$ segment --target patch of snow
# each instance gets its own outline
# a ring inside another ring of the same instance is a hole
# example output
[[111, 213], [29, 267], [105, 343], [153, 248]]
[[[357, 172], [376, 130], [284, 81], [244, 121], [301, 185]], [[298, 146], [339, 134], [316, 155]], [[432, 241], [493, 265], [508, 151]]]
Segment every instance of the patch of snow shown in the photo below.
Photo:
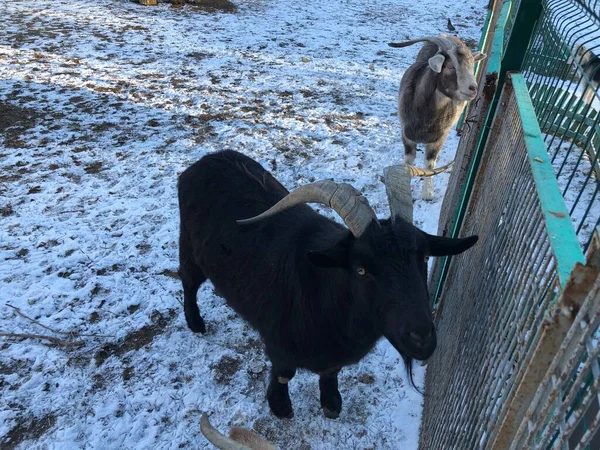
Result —
[[565, 201], [566, 206], [580, 243], [584, 248], [588, 243], [600, 218], [600, 192], [597, 180], [592, 168], [592, 161], [590, 154], [573, 142], [559, 140], [548, 134], [542, 134], [547, 146], [557, 178], [558, 184]]

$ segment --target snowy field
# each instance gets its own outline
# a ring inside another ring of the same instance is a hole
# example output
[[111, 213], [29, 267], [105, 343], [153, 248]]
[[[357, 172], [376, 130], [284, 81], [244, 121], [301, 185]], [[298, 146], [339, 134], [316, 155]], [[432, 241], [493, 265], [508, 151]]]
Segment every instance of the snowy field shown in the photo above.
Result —
[[[145, 7], [123, 0], [88, 2], [73, 0], [2, 0], [0, 8], [0, 332], [47, 335], [55, 340], [0, 338], [0, 448], [5, 449], [142, 449], [211, 448], [199, 431], [200, 413], [209, 412], [214, 425], [223, 431], [234, 425], [252, 428], [285, 449], [416, 449], [423, 397], [410, 387], [398, 353], [384, 340], [358, 365], [343, 369], [339, 380], [344, 406], [339, 420], [324, 419], [319, 405], [317, 376], [300, 372], [289, 385], [296, 416], [291, 420], [277, 420], [270, 414], [265, 398], [268, 367], [258, 335], [246, 326], [206, 282], [198, 294], [208, 328], [206, 336], [192, 334], [185, 324], [177, 265], [178, 212], [175, 187], [178, 174], [204, 154], [221, 149], [236, 149], [256, 159], [290, 189], [315, 179], [332, 177], [361, 188], [380, 217], [388, 217], [384, 188], [379, 179], [385, 166], [401, 161], [400, 131], [396, 114], [396, 94], [400, 78], [420, 48], [390, 49], [386, 42], [445, 32], [448, 17], [472, 48], [477, 44], [488, 1], [413, 0], [331, 1], [235, 0], [237, 11], [223, 12], [195, 7]], [[426, 231], [434, 233], [448, 174], [435, 178], [435, 202], [420, 201], [421, 180], [414, 180], [415, 220]], [[440, 165], [452, 160], [458, 140], [453, 131], [440, 158]], [[423, 384], [423, 367], [416, 365], [416, 383]], [[421, 151], [416, 163], [424, 165]]]

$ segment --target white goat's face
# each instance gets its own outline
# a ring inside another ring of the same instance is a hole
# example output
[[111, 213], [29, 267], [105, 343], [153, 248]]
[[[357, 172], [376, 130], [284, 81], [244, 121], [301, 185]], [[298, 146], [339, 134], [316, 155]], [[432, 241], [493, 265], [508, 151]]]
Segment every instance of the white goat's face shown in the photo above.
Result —
[[483, 59], [486, 55], [478, 52], [473, 55], [470, 51], [462, 42], [458, 41], [453, 48], [442, 50], [431, 58], [429, 60], [429, 65], [432, 70], [441, 74], [440, 81], [437, 88], [445, 95], [457, 101], [471, 101], [476, 97], [478, 86], [474, 76], [474, 63], [479, 60]]

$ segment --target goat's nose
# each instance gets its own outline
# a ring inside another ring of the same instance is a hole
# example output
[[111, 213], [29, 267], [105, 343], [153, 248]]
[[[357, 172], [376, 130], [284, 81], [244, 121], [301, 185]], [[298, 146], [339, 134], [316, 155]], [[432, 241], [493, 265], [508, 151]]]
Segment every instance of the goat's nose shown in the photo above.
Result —
[[423, 333], [411, 332], [409, 333], [409, 337], [413, 343], [414, 344], [418, 346], [424, 346], [430, 341], [432, 334], [432, 330], [428, 331], [430, 332]]
[[473, 92], [476, 92], [477, 91], [477, 87], [478, 87], [476, 83], [469, 85], [469, 90]]

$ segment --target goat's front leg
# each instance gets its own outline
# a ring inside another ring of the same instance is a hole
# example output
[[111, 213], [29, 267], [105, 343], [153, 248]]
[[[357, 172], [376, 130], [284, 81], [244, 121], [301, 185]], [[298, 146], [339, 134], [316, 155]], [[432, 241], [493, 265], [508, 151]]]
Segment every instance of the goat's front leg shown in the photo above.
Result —
[[[429, 144], [426, 145], [426, 168], [432, 170], [430, 169], [435, 169], [438, 156], [441, 149], [444, 143], [445, 139], [444, 139], [435, 143]], [[426, 177], [424, 180], [422, 196], [423, 200], [429, 201], [433, 200], [434, 196], [433, 177]]]
[[293, 409], [289, 395], [288, 382], [295, 376], [296, 368], [273, 361], [271, 372], [271, 377], [267, 392], [267, 398], [270, 408], [274, 415], [280, 418], [293, 418]]
[[334, 368], [320, 373], [319, 385], [320, 389], [320, 400], [324, 415], [328, 418], [333, 419], [338, 418], [342, 408], [342, 398], [338, 388], [338, 375], [341, 369], [342, 368]]

